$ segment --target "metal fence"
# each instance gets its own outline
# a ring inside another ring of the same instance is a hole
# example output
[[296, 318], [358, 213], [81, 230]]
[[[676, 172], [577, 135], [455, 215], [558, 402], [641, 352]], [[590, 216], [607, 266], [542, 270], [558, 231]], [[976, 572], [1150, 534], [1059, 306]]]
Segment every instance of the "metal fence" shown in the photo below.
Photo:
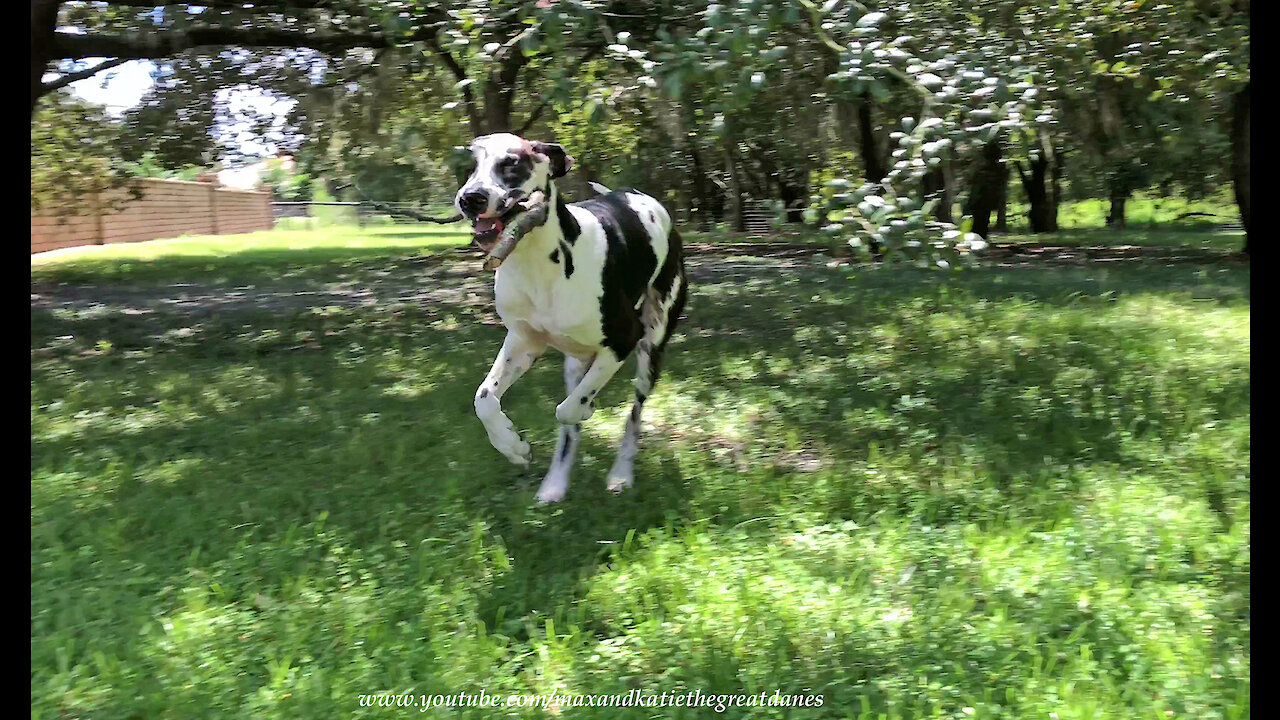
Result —
[[446, 216], [455, 211], [442, 205], [424, 205], [420, 203], [379, 203], [381, 209], [368, 202], [306, 201], [279, 201], [271, 203], [273, 218], [277, 227], [296, 226], [300, 229], [310, 229], [330, 225], [355, 225], [361, 228], [371, 225], [403, 223], [419, 223], [417, 219], [393, 212], [399, 210]]

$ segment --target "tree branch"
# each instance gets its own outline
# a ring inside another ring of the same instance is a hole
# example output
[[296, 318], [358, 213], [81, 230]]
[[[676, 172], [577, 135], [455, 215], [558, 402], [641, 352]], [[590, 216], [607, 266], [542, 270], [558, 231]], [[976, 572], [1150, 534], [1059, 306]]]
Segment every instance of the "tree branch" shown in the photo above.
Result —
[[268, 28], [228, 28], [208, 26], [196, 26], [184, 31], [175, 30], [125, 35], [109, 33], [90, 34], [54, 33], [52, 59], [76, 59], [88, 57], [112, 57], [124, 59], [162, 59], [196, 48], [213, 46], [307, 48], [326, 53], [333, 53], [358, 48], [383, 48], [434, 37], [443, 21], [421, 27], [411, 35], [399, 36], [382, 33], [342, 33], [297, 31]]
[[[459, 83], [468, 79], [466, 71], [452, 55], [439, 44], [438, 36], [434, 34], [426, 40], [432, 51], [450, 71]], [[481, 134], [482, 119], [473, 94], [469, 85], [464, 85], [462, 89], [464, 104], [472, 134], [477, 136]]]
[[78, 71], [65, 73], [54, 80], [42, 84], [42, 95], [56, 90], [78, 81], [89, 78], [103, 70], [121, 65], [129, 60], [122, 58], [107, 60], [93, 67]]
[[276, 0], [269, 2], [261, 2], [254, 0], [200, 0], [196, 2], [183, 2], [179, 0], [105, 0], [105, 4], [120, 7], [155, 8], [182, 5], [194, 5], [217, 9], [244, 10], [246, 5], [251, 5], [253, 9], [268, 11], [299, 9], [303, 10], [314, 9], [350, 10], [352, 3], [335, 2], [335, 0]]
[[[532, 127], [540, 117], [551, 101], [548, 94], [531, 113], [515, 134], [522, 135]], [[587, 50], [577, 61], [570, 72], [572, 74], [576, 74], [581, 67], [596, 56], [604, 49], [604, 45], [594, 45]]]

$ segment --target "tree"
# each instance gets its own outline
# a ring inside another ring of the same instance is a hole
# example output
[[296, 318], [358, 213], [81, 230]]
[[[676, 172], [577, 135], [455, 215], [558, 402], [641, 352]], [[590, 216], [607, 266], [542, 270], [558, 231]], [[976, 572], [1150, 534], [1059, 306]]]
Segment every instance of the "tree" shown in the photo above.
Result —
[[1250, 187], [1249, 139], [1250, 131], [1250, 85], [1247, 81], [1233, 96], [1231, 137], [1232, 141], [1232, 174], [1235, 196], [1238, 204], [1245, 233], [1245, 240], [1242, 251], [1249, 255]]
[[139, 193], [128, 167], [117, 151], [120, 127], [106, 116], [102, 108], [72, 97], [66, 93], [52, 93], [32, 122], [31, 145], [31, 208], [33, 214], [68, 216], [91, 206], [95, 209], [108, 209], [130, 197], [137, 197]]
[[[608, 34], [603, 11], [590, 11], [577, 4], [502, 2], [356, 2], [352, 0], [279, 0], [275, 2], [210, 1], [184, 4], [167, 0], [111, 0], [101, 3], [34, 0], [32, 23], [32, 114], [39, 99], [53, 89], [130, 59], [168, 60], [201, 58], [189, 66], [205, 70], [205, 77], [225, 76], [234, 68], [255, 77], [264, 86], [342, 65], [351, 50], [384, 50], [412, 46], [453, 75], [472, 134], [516, 130], [533, 124], [547, 103], [532, 103], [523, 122], [513, 121], [520, 78], [530, 73], [553, 81], [603, 51]], [[72, 63], [94, 57], [111, 58], [97, 67], [72, 69]], [[52, 63], [59, 63], [63, 75], [47, 84], [40, 79]]]

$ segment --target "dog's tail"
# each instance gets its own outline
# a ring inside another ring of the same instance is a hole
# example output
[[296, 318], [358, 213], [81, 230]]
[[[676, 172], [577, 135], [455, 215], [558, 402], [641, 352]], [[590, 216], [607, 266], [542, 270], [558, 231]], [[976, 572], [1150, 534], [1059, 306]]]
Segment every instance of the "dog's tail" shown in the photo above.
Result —
[[612, 191], [605, 186], [599, 183], [592, 181], [587, 181], [591, 188], [601, 195], [610, 193]]

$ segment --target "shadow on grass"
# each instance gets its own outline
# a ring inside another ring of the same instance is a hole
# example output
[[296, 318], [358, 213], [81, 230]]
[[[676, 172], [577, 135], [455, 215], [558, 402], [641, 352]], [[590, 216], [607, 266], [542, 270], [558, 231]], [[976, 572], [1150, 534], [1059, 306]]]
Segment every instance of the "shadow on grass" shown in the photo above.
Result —
[[[32, 277], [36, 281], [70, 283], [182, 281], [217, 284], [230, 283], [268, 282], [281, 280], [308, 281], [332, 278], [335, 273], [353, 274], [374, 269], [386, 263], [412, 262], [440, 254], [455, 255], [468, 250], [471, 238], [455, 230], [437, 229], [380, 234], [375, 231], [357, 231], [353, 230], [350, 237], [338, 231], [326, 236], [326, 242], [310, 244], [305, 233], [284, 232], [239, 236], [236, 242], [218, 240], [165, 241], [154, 250], [138, 245], [128, 249], [138, 251], [123, 255], [89, 253], [32, 265]], [[293, 242], [286, 239], [291, 237], [301, 238]]]
[[[149, 581], [135, 575], [134, 590], [146, 596], [178, 583], [199, 567], [209, 573], [252, 543], [264, 557], [261, 576], [237, 578], [246, 594], [278, 585], [308, 561], [292, 557], [288, 536], [325, 514], [324, 526], [350, 547], [373, 553], [390, 541], [455, 543], [479, 527], [486, 541], [497, 538], [511, 556], [510, 568], [480, 595], [478, 613], [492, 628], [512, 619], [510, 631], [523, 636], [522, 619], [567, 607], [583, 580], [628, 536], [683, 519], [691, 490], [673, 450], [654, 439], [637, 460], [638, 488], [616, 499], [604, 489], [604, 476], [617, 445], [585, 432], [573, 486], [564, 504], [534, 507], [532, 497], [556, 438], [554, 408], [562, 393], [558, 357], [546, 356], [503, 402], [537, 452], [532, 474], [520, 472], [491, 448], [472, 410], [472, 394], [501, 343], [501, 329], [481, 324], [470, 308], [454, 307], [420, 313], [409, 309], [378, 321], [379, 313], [347, 312], [335, 315], [237, 313], [214, 317], [116, 316], [109, 320], [81, 321], [33, 313], [38, 346], [60, 337], [93, 338], [94, 348], [109, 343], [110, 352], [62, 347], [53, 351], [70, 375], [40, 377], [42, 403], [78, 396], [78, 383], [91, 382], [96, 402], [138, 411], [151, 421], [93, 423], [72, 433], [34, 437], [32, 451], [37, 473], [60, 466], [99, 483], [88, 496], [40, 494], [32, 520], [47, 533], [36, 541], [62, 546], [101, 545], [108, 531], [120, 556], [147, 568]], [[621, 380], [603, 394], [601, 403], [624, 403], [630, 393]], [[472, 548], [461, 543], [441, 551], [462, 565]], [[441, 316], [454, 313], [467, 317], [461, 324]]]
[[[1109, 466], [1141, 469], [1161, 461], [1134, 450], [1156, 452], [1209, 423], [1234, 424], [1249, 416], [1247, 358], [1220, 357], [1163, 314], [1198, 301], [1207, 312], [1249, 301], [1248, 268], [1152, 267], [977, 271], [953, 276], [902, 270], [839, 271], [776, 263], [752, 269], [708, 267], [695, 276], [694, 294], [656, 392], [655, 424], [638, 459], [637, 488], [615, 499], [602, 488], [616, 445], [599, 425], [620, 427], [630, 393], [628, 363], [599, 400], [604, 420], [586, 432], [568, 500], [554, 507], [533, 507], [532, 496], [555, 440], [554, 407], [563, 394], [558, 357], [552, 352], [504, 398], [504, 405], [535, 450], [535, 473], [523, 476], [492, 449], [472, 411], [472, 394], [501, 343], [502, 328], [484, 322], [488, 308], [442, 303], [428, 307], [311, 309], [291, 312], [77, 316], [37, 310], [32, 315], [33, 588], [49, 611], [33, 615], [33, 637], [130, 654], [147, 625], [182, 608], [184, 588], [206, 588], [226, 605], [269, 607], [270, 598], [306, 597], [298, 587], [316, 581], [343, 591], [369, 581], [391, 628], [425, 613], [415, 596], [435, 587], [461, 587], [462, 617], [519, 642], [537, 636], [542, 621], [601, 632], [579, 609], [591, 580], [626, 541], [660, 527], [675, 532], [702, 522], [725, 531], [790, 505], [826, 522], [850, 519], [864, 525], [885, 514], [936, 525], [1008, 519], [1050, 525], [1084, 500], [1078, 470]], [[1168, 492], [1237, 498], [1248, 491], [1210, 456], [1181, 458], [1188, 478]], [[832, 682], [862, 681], [890, 662], [857, 637], [843, 639]], [[731, 647], [708, 647], [690, 670], [732, 687], [739, 663]], [[404, 259], [360, 260], [309, 254], [289, 264], [336, 263], [371, 284]], [[299, 654], [327, 655], [342, 632], [327, 627], [307, 635]], [[791, 442], [823, 461], [813, 473], [779, 463]], [[717, 454], [728, 418], [749, 426], [725, 442], [742, 446], [737, 460]], [[58, 661], [45, 647], [33, 648], [33, 666], [53, 667]], [[238, 681], [252, 689], [266, 681], [259, 662]], [[775, 652], [781, 664], [792, 652], [781, 635]]]

